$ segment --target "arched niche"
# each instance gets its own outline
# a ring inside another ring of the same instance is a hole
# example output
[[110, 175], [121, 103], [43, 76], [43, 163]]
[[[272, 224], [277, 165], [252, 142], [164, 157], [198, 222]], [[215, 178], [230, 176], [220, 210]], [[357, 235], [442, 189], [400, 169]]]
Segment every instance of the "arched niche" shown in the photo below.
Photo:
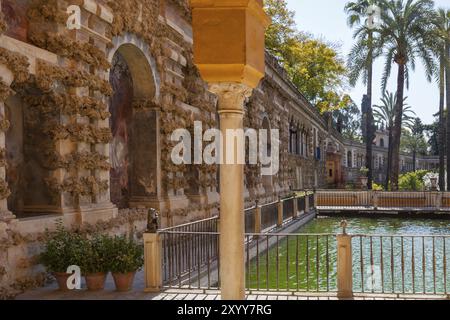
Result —
[[108, 54], [111, 64], [109, 78], [114, 92], [110, 102], [110, 125], [113, 137], [110, 147], [110, 160], [111, 164], [110, 181], [110, 187], [111, 201], [120, 208], [138, 205], [144, 205], [160, 195], [160, 161], [159, 138], [159, 112], [156, 107], [159, 102], [159, 77], [154, 59], [149, 54], [148, 47], [143, 41], [132, 35], [127, 34], [113, 39], [114, 48]]

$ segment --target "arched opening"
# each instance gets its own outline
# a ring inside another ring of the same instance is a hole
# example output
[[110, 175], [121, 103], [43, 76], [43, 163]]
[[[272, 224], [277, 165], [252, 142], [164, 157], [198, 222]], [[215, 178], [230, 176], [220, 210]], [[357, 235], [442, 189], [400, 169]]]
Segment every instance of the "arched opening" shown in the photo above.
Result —
[[158, 118], [159, 114], [155, 107], [158, 97], [157, 85], [153, 71], [148, 59], [142, 50], [133, 44], [126, 43], [118, 46], [112, 57], [110, 75], [110, 82], [114, 92], [110, 102], [110, 125], [113, 137], [110, 147], [111, 168], [110, 173], [110, 191], [111, 201], [120, 208], [130, 207], [132, 203], [147, 202], [149, 198], [158, 196], [159, 184], [158, 169], [159, 161], [157, 144], [159, 131]]

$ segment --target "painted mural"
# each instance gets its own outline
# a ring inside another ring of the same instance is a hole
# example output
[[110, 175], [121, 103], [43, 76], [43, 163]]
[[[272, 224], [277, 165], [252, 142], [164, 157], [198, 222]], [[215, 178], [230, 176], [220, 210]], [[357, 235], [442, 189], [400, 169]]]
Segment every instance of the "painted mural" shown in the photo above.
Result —
[[130, 125], [132, 117], [133, 85], [131, 73], [125, 60], [121, 54], [117, 52], [114, 57], [110, 76], [110, 80], [114, 93], [111, 100], [110, 109], [111, 116], [110, 122], [113, 138], [110, 149], [111, 173], [111, 201], [120, 208], [126, 207], [129, 195], [129, 167], [130, 163], [129, 158]]
[[1, 3], [1, 9], [5, 17], [8, 26], [7, 30], [6, 35], [22, 41], [27, 42], [28, 22], [27, 16], [27, 12], [29, 4], [29, 0], [3, 0]]

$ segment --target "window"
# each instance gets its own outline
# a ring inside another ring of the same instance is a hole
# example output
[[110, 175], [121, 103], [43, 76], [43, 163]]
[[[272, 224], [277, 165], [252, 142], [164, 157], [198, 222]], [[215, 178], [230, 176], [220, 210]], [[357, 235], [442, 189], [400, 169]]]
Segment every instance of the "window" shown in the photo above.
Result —
[[347, 153], [347, 167], [351, 168], [352, 166], [353, 168], [352, 163], [352, 153], [353, 152], [349, 151]]
[[383, 147], [384, 149], [385, 144], [384, 140], [382, 137], [380, 140], [380, 147]]

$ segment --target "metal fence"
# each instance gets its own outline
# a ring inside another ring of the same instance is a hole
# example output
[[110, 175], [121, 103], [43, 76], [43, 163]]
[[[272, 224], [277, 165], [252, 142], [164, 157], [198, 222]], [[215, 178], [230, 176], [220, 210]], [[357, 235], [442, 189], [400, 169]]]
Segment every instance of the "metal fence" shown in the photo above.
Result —
[[[159, 231], [162, 245], [162, 270], [163, 284], [168, 287], [189, 288], [195, 287], [200, 288], [210, 288], [217, 287], [218, 271], [214, 278], [210, 271], [215, 267], [217, 270], [219, 244], [218, 221], [218, 217], [198, 221], [170, 228], [164, 229]], [[202, 275], [206, 273], [206, 278]]]
[[[162, 250], [162, 273], [163, 283], [166, 287], [207, 289], [219, 287], [219, 217], [215, 217], [164, 229], [157, 231], [161, 238]], [[302, 198], [305, 203], [306, 192], [304, 196], [290, 198], [252, 207], [245, 210], [244, 214], [246, 234], [254, 234], [257, 227], [262, 231], [272, 230], [280, 224], [293, 219], [295, 215], [297, 201]], [[251, 243], [258, 246], [259, 241]]]
[[247, 208], [244, 212], [245, 218], [245, 231], [246, 233], [250, 233], [255, 232], [255, 228], [256, 216], [255, 218], [256, 210], [256, 206], [253, 207], [248, 209]]
[[[246, 233], [243, 242], [245, 253], [246, 288], [250, 290], [308, 292], [335, 292], [344, 297], [349, 297], [354, 293], [424, 295], [450, 295], [449, 260], [450, 235], [371, 235], [361, 234], [349, 235], [343, 230], [342, 234], [297, 234], [275, 233]], [[213, 218], [190, 224], [158, 231], [161, 238], [162, 278], [164, 287], [195, 289], [220, 289], [220, 273], [219, 236], [217, 219]]]
[[353, 257], [353, 292], [372, 293], [417, 294], [449, 294], [448, 261], [449, 236], [401, 235], [356, 235], [352, 237]]
[[267, 204], [261, 207], [261, 229], [264, 230], [271, 229], [277, 226], [278, 220], [278, 201], [276, 201]]
[[246, 251], [246, 287], [252, 290], [314, 292], [333, 292], [337, 290], [336, 275], [336, 236], [329, 234], [247, 234], [245, 239]]

